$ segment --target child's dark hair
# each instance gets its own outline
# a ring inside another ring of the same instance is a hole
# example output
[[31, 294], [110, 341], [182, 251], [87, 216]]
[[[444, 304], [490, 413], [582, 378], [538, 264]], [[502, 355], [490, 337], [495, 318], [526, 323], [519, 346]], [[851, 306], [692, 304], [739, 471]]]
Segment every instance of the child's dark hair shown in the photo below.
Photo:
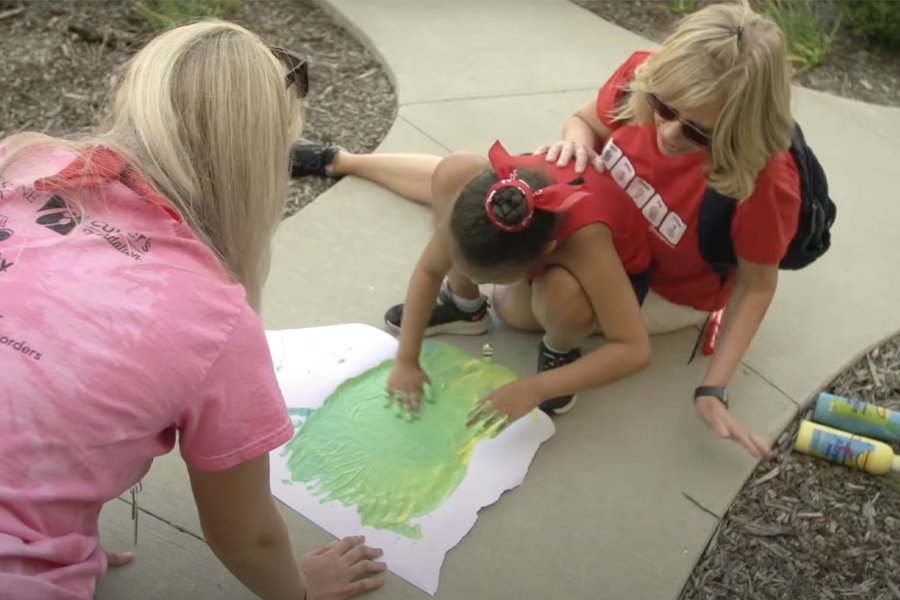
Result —
[[[462, 191], [451, 212], [449, 227], [463, 257], [469, 263], [484, 268], [507, 264], [528, 264], [539, 258], [552, 240], [558, 217], [556, 213], [535, 208], [531, 222], [520, 231], [504, 231], [489, 218], [485, 204], [491, 187], [498, 182], [498, 174], [490, 169], [470, 182]], [[528, 206], [524, 192], [516, 187], [504, 187], [496, 192], [491, 205], [495, 216], [502, 224], [514, 227], [521, 224], [528, 216]], [[549, 177], [533, 171], [519, 170], [517, 176], [535, 192], [554, 183]]]

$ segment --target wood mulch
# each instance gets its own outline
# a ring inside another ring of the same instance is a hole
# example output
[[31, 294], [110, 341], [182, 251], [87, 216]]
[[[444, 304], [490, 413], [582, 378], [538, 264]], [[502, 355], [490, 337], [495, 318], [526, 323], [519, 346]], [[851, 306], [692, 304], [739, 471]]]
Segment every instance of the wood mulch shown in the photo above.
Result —
[[[97, 124], [113, 82], [113, 72], [155, 33], [133, 9], [130, 0], [0, 0], [0, 54], [3, 58], [3, 92], [0, 96], [0, 138], [25, 129], [65, 135]], [[390, 81], [373, 54], [312, 1], [253, 0], [229, 19], [246, 26], [274, 45], [288, 47], [308, 57], [311, 63], [311, 89], [304, 136], [362, 152], [373, 150], [380, 143], [394, 120], [397, 99]], [[285, 216], [291, 216], [335, 183], [331, 180], [311, 177], [292, 181]]]
[[[779, 458], [759, 465], [725, 515], [679, 598], [683, 600], [820, 600], [825, 599], [900, 600], [900, 480], [893, 476], [879, 477], [833, 464], [792, 451], [800, 418], [811, 418], [811, 408], [800, 415], [778, 441]], [[825, 391], [900, 411], [900, 335], [866, 355], [832, 382]]]
[[[900, 107], [900, 53], [886, 51], [869, 45], [864, 38], [852, 29], [846, 19], [842, 19], [834, 40], [830, 54], [823, 65], [811, 71], [799, 74], [795, 81], [801, 86], [875, 104]], [[680, 17], [668, 8], [666, 2], [659, 0], [570, 0], [608, 21], [657, 43], [665, 39]], [[837, 20], [838, 8], [829, 0], [814, 0], [825, 30], [830, 32]], [[697, 1], [698, 6], [717, 3], [709, 0]]]

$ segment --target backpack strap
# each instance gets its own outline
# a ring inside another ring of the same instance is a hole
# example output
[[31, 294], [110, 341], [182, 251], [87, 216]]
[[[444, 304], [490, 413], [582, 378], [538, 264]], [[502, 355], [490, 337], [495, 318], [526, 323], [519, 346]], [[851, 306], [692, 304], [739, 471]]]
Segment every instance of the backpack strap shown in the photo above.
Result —
[[[800, 126], [796, 124], [791, 133], [790, 151], [797, 166], [800, 183], [801, 204], [797, 230], [779, 266], [780, 269], [794, 270], [807, 267], [830, 248], [830, 229], [836, 217], [836, 207], [828, 195], [828, 185], [824, 170], [806, 141]], [[704, 259], [721, 278], [724, 285], [737, 263], [737, 258], [731, 233], [731, 225], [737, 206], [737, 200], [707, 187], [700, 208], [697, 231], [700, 251]]]
[[800, 126], [796, 125], [791, 134], [792, 143], [791, 148], [799, 174], [801, 189], [801, 207], [796, 234], [779, 266], [783, 269], [793, 270], [802, 269], [816, 260], [830, 249], [831, 241], [830, 229], [835, 221], [837, 209], [829, 194], [827, 177], [818, 159], [807, 143]]

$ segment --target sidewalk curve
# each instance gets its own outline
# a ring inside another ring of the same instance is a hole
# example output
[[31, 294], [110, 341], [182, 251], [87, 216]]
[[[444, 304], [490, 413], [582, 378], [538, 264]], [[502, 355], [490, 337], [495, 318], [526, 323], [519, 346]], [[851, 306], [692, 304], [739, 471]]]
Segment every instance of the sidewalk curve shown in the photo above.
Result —
[[[557, 419], [557, 434], [541, 448], [523, 485], [483, 511], [471, 533], [446, 557], [436, 598], [448, 600], [507, 599], [675, 600], [723, 514], [755, 465], [742, 449], [716, 439], [696, 418], [689, 395], [707, 366], [702, 358], [687, 366], [696, 333], [684, 332], [654, 338], [652, 367], [635, 377], [584, 396], [573, 414]], [[566, 1], [330, 0], [324, 5], [368, 43], [392, 73], [400, 104], [397, 119], [378, 151], [447, 153], [457, 150], [485, 151], [496, 138], [512, 150], [524, 152], [559, 138], [564, 120], [595, 91], [632, 51], [655, 45]], [[771, 442], [828, 379], [869, 347], [900, 328], [900, 284], [894, 276], [894, 245], [900, 209], [893, 197], [900, 183], [895, 157], [900, 154], [900, 111], [870, 106], [798, 88], [795, 114], [829, 174], [832, 194], [840, 209], [831, 253], [805, 272], [783, 274], [774, 304], [732, 386], [736, 414]], [[381, 326], [384, 309], [404, 299], [408, 279], [432, 228], [428, 211], [363, 181], [347, 177], [282, 225], [275, 242], [273, 267], [264, 298], [264, 321], [270, 330], [352, 322]], [[202, 535], [180, 458], [166, 457], [156, 464], [144, 484], [143, 506], [187, 536]], [[495, 359], [526, 375], [534, 371], [537, 337], [501, 329], [495, 342]], [[298, 549], [329, 541], [330, 536], [291, 510], [282, 510]], [[429, 596], [391, 574], [373, 599], [423, 600]], [[171, 569], [173, 560], [205, 567], [208, 557], [186, 544], [183, 558], [142, 557]], [[245, 598], [235, 584], [206, 590], [209, 578], [197, 582], [197, 597]], [[121, 581], [113, 571], [99, 599], [114, 598]], [[476, 352], [479, 339], [451, 338], [452, 342]], [[162, 598], [132, 589], [130, 598]], [[123, 518], [115, 512], [104, 521], [111, 527]]]

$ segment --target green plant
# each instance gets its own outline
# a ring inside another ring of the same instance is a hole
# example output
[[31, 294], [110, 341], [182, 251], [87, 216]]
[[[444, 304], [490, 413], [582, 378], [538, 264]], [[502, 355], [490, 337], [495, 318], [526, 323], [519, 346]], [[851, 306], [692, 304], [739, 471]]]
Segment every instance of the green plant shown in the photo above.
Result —
[[827, 34], [823, 29], [811, 0], [758, 0], [756, 4], [760, 12], [779, 25], [785, 36], [788, 45], [789, 59], [802, 72], [819, 66], [826, 60], [841, 22], [840, 17]]
[[694, 12], [698, 9], [699, 0], [666, 0], [666, 4], [669, 10], [675, 14], [683, 16]]
[[837, 0], [837, 4], [842, 8], [849, 17], [854, 27], [867, 38], [869, 42], [878, 45], [891, 49], [900, 49], [900, 3], [896, 0]]
[[156, 30], [164, 30], [198, 18], [225, 18], [240, 9], [243, 4], [242, 0], [142, 0], [134, 3], [134, 9]]

